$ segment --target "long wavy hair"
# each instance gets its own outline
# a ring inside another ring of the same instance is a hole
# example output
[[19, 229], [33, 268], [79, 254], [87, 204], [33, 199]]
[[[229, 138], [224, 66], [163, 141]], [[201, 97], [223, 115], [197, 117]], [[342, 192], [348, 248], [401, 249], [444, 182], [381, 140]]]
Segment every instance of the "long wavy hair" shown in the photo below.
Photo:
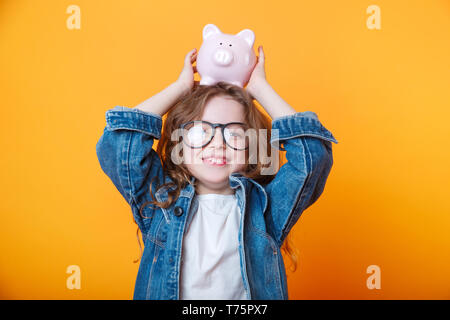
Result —
[[[260, 111], [253, 101], [253, 97], [248, 92], [242, 88], [226, 82], [219, 82], [214, 85], [201, 85], [195, 84], [193, 89], [183, 95], [167, 113], [166, 117], [156, 151], [161, 160], [164, 173], [170, 177], [172, 181], [158, 185], [155, 190], [152, 190], [153, 178], [150, 184], [149, 190], [152, 200], [144, 203], [139, 210], [142, 217], [142, 211], [144, 207], [150, 204], [163, 208], [169, 208], [178, 198], [182, 189], [190, 183], [192, 175], [183, 163], [179, 164], [175, 164], [171, 159], [172, 151], [179, 142], [171, 139], [172, 133], [183, 123], [194, 120], [200, 120], [206, 105], [211, 98], [218, 96], [224, 96], [232, 99], [244, 106], [244, 118], [247, 125], [258, 132], [262, 129], [266, 130], [267, 135], [265, 136], [267, 149], [259, 154], [271, 155], [271, 147], [269, 142], [271, 134], [271, 122], [270, 118]], [[261, 174], [263, 169], [271, 165], [269, 161], [261, 161], [259, 156], [256, 163], [249, 163], [248, 154], [246, 154], [246, 164], [245, 168], [241, 173], [248, 178], [250, 178], [261, 184], [268, 184], [276, 175]], [[291, 260], [291, 270], [295, 272], [297, 265], [297, 257], [296, 250], [292, 242], [289, 234], [281, 248], [283, 252], [289, 256]], [[155, 199], [154, 194], [161, 188], [168, 188], [168, 200], [160, 202]], [[142, 257], [142, 248], [138, 234], [139, 230], [138, 227], [137, 234]], [[194, 181], [194, 188], [198, 182], [198, 180]], [[261, 135], [257, 135], [257, 139], [260, 139]], [[259, 149], [260, 144], [258, 140], [257, 145]], [[133, 262], [140, 261], [138, 259]]]

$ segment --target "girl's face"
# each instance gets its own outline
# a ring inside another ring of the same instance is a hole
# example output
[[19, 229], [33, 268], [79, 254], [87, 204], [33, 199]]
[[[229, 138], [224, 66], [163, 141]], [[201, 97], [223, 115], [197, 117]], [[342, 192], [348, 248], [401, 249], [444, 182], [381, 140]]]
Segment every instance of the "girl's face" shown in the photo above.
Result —
[[[196, 190], [197, 194], [215, 193], [222, 194], [230, 194], [234, 193], [229, 184], [229, 175], [234, 172], [238, 172], [245, 169], [245, 165], [246, 150], [236, 150], [227, 145], [224, 141], [221, 128], [217, 127], [213, 139], [205, 146], [201, 148], [191, 148], [183, 142], [183, 153], [185, 161], [185, 165], [190, 172], [197, 180], [198, 185]], [[221, 96], [216, 96], [209, 100], [205, 107], [201, 120], [216, 123], [224, 124], [232, 122], [240, 122], [245, 123], [244, 112], [244, 106], [229, 97]]]

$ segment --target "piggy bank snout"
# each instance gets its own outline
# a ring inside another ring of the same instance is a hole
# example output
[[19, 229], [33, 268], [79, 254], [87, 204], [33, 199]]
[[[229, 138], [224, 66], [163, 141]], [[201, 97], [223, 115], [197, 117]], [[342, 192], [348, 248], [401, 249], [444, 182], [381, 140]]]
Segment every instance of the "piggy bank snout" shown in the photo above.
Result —
[[213, 57], [213, 61], [218, 65], [223, 66], [227, 66], [231, 64], [233, 60], [233, 53], [229, 50], [223, 49], [219, 49], [215, 51]]

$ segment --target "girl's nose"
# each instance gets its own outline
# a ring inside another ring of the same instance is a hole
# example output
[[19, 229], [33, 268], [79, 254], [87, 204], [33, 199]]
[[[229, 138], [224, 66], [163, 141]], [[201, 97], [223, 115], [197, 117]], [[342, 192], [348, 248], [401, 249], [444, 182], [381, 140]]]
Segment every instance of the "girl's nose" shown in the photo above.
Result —
[[225, 148], [226, 146], [224, 143], [222, 134], [221, 130], [220, 130], [217, 128], [214, 136], [213, 139], [209, 144], [209, 146], [217, 148]]

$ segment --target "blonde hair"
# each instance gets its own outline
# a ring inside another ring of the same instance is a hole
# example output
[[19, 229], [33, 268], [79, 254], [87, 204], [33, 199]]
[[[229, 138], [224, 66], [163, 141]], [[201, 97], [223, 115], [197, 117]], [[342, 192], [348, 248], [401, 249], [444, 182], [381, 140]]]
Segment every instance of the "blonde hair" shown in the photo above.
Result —
[[[191, 175], [189, 171], [183, 163], [179, 164], [175, 164], [171, 158], [172, 151], [179, 141], [172, 141], [171, 136], [173, 131], [179, 128], [181, 124], [189, 121], [201, 119], [203, 112], [208, 101], [212, 98], [218, 96], [226, 96], [236, 101], [244, 106], [244, 118], [246, 123], [249, 127], [257, 130], [264, 129], [267, 131], [266, 141], [270, 141], [271, 120], [257, 108], [253, 101], [253, 97], [248, 92], [242, 88], [226, 82], [218, 82], [217, 84], [205, 86], [196, 84], [191, 92], [184, 94], [179, 100], [168, 112], [157, 147], [157, 153], [160, 157], [162, 163], [163, 171], [170, 177], [172, 181], [158, 186], [156, 192], [161, 188], [169, 188], [168, 194], [168, 198], [165, 202], [160, 202], [155, 199], [152, 187], [154, 177], [150, 184], [149, 190], [152, 200], [144, 203], [139, 210], [142, 217], [142, 211], [144, 207], [150, 204], [155, 205], [161, 208], [168, 208], [177, 200], [182, 189], [190, 183]], [[259, 161], [255, 164], [249, 164], [247, 159], [246, 166], [242, 173], [245, 177], [250, 178], [261, 184], [268, 184], [276, 175], [261, 174], [261, 171], [271, 164], [264, 165]], [[293, 271], [295, 271], [297, 264], [297, 256], [291, 240], [289, 234], [281, 248], [291, 259], [293, 266]], [[270, 143], [267, 143], [267, 149], [265, 154], [269, 155], [271, 151]], [[142, 249], [138, 235], [139, 229], [138, 227], [137, 234], [142, 257]], [[140, 261], [138, 259], [133, 262]]]

